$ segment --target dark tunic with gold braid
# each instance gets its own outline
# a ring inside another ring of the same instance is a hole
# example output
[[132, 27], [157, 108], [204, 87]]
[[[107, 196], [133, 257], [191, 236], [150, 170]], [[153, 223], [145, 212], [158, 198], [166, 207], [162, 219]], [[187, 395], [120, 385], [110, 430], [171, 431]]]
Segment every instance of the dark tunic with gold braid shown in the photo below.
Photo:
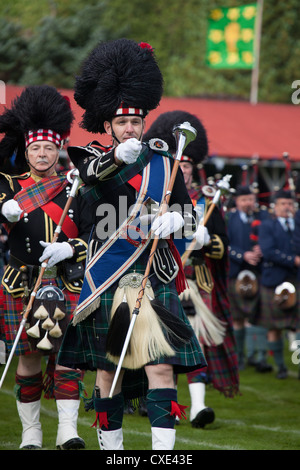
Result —
[[[0, 221], [8, 231], [8, 241], [10, 253], [8, 263], [3, 276], [0, 291], [1, 327], [8, 349], [10, 349], [12, 345], [21, 320], [21, 314], [30, 294], [30, 291], [34, 286], [39, 273], [40, 265], [39, 259], [45, 249], [40, 245], [39, 241], [51, 242], [56, 227], [66, 203], [72, 185], [68, 183], [52, 200], [52, 210], [57, 214], [53, 217], [40, 206], [29, 213], [25, 212], [19, 222], [11, 224], [1, 215]], [[64, 226], [58, 238], [58, 242], [68, 241], [74, 249], [74, 257], [64, 261], [51, 268], [47, 269], [43, 278], [42, 285], [52, 285], [58, 287], [63, 293], [64, 299], [60, 305], [61, 309], [65, 314], [64, 318], [60, 323], [62, 333], [69, 322], [78, 300], [82, 284], [87, 244], [92, 225], [89, 208], [79, 195], [73, 199], [66, 218], [73, 230], [74, 238], [66, 235]], [[12, 198], [19, 193], [31, 177], [30, 173], [12, 177], [6, 174], [0, 173], [0, 212], [4, 202]], [[29, 353], [36, 347], [38, 340], [28, 341], [29, 337], [24, 329], [16, 350], [17, 355]], [[53, 353], [58, 351], [62, 338], [52, 338], [48, 336], [54, 347], [49, 352]], [[29, 317], [28, 327], [37, 321], [33, 318], [34, 306], [39, 302], [35, 301]], [[40, 329], [41, 336], [46, 331]]]

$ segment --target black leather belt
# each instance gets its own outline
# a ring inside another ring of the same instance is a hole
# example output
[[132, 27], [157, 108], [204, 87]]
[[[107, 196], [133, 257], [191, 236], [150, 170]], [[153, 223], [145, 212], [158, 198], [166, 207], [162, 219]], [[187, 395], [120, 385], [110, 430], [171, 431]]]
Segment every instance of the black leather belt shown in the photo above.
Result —
[[[41, 267], [41, 266], [34, 265], [30, 265], [25, 263], [14, 256], [10, 254], [8, 262], [9, 265], [15, 269], [19, 271], [22, 266], [26, 266], [26, 271], [28, 275], [29, 279], [30, 278], [38, 277]], [[44, 273], [43, 275], [43, 279], [52, 279], [57, 277], [57, 268], [58, 267], [54, 266], [50, 268], [46, 268]]]

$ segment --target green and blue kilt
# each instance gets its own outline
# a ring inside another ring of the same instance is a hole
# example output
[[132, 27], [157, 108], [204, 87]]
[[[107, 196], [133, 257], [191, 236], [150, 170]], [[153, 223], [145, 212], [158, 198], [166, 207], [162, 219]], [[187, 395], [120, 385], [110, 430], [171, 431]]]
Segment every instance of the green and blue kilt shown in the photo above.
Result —
[[[9, 353], [12, 347], [20, 325], [24, 308], [21, 296], [13, 298], [1, 284], [0, 289], [0, 324], [1, 338], [5, 341], [8, 353]], [[60, 279], [43, 279], [41, 285], [41, 286], [46, 286], [51, 284], [58, 287], [63, 291], [65, 299], [65, 304], [66, 316], [69, 322], [79, 299], [79, 294], [73, 293], [67, 290]], [[16, 356], [29, 354], [34, 352], [28, 338], [25, 327], [24, 327], [15, 351]], [[52, 350], [46, 353], [49, 354], [53, 354]]]
[[264, 327], [268, 329], [277, 329], [281, 330], [286, 329], [290, 329], [297, 330], [300, 326], [300, 315], [299, 311], [300, 297], [300, 290], [299, 292], [300, 284], [298, 283], [294, 283], [296, 288], [297, 298], [297, 302], [295, 307], [285, 310], [281, 309], [274, 303], [274, 299], [275, 287], [269, 287], [261, 286], [261, 310], [260, 315], [256, 324], [260, 326]]
[[[115, 370], [116, 366], [106, 358], [106, 338], [108, 331], [114, 294], [118, 286], [118, 282], [116, 282], [102, 294], [100, 307], [98, 308], [85, 319], [73, 326], [71, 322], [68, 326], [58, 357], [58, 363], [65, 366], [85, 370], [95, 370], [99, 369], [111, 371]], [[197, 369], [206, 368], [206, 362], [197, 338], [194, 334], [190, 341], [179, 348], [173, 357], [162, 357], [150, 364], [164, 363], [173, 365], [175, 374], [188, 372]], [[189, 324], [188, 320], [183, 310], [175, 285], [175, 280], [167, 284], [163, 284], [151, 269], [149, 278], [156, 298], [160, 300], [166, 308]], [[125, 398], [136, 398], [144, 395], [144, 391], [147, 390], [147, 384], [142, 384], [143, 390], [137, 386], [141, 380], [145, 380], [144, 368], [137, 370], [126, 369], [123, 381], [123, 391]], [[139, 259], [126, 273], [135, 272], [143, 274], [150, 253], [147, 249]]]
[[235, 288], [236, 279], [229, 279], [228, 286], [228, 294], [230, 303], [230, 307], [233, 321], [242, 321], [247, 320], [251, 323], [255, 323], [256, 319], [259, 315], [260, 310], [261, 306], [260, 299], [260, 291], [252, 298], [244, 298], [236, 293]]

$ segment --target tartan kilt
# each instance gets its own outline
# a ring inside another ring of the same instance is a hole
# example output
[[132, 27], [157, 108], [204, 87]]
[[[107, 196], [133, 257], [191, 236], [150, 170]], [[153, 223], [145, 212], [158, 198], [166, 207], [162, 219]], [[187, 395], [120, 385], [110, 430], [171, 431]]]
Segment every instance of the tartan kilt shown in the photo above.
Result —
[[280, 309], [273, 301], [274, 293], [276, 287], [271, 287], [261, 286], [261, 311], [257, 323], [260, 326], [262, 326], [268, 329], [290, 329], [297, 330], [300, 326], [300, 313], [299, 309], [300, 301], [300, 291], [299, 293], [300, 283], [294, 283], [296, 289], [297, 297], [297, 301], [296, 306], [292, 308], [287, 310]]
[[[24, 309], [22, 297], [17, 297], [13, 298], [6, 290], [2, 284], [0, 287], [0, 336], [5, 341], [8, 353], [9, 353], [12, 347], [22, 319], [22, 313]], [[30, 354], [38, 351], [45, 355], [57, 353], [60, 347], [62, 341], [62, 337], [55, 340], [55, 347], [49, 351], [43, 351], [35, 348], [33, 341], [29, 341], [29, 338], [26, 332], [27, 327], [30, 323], [26, 323], [25, 327], [22, 332], [16, 348], [15, 353], [17, 356]], [[76, 306], [79, 298], [79, 294], [73, 293], [67, 290], [60, 279], [43, 279], [41, 283], [41, 287], [46, 286], [51, 284], [58, 287], [63, 291], [65, 299], [66, 321], [68, 324], [72, 318], [72, 314]], [[28, 322], [31, 316], [29, 312]]]
[[247, 320], [251, 323], [255, 324], [256, 319], [259, 315], [260, 307], [261, 309], [260, 294], [260, 289], [257, 293], [253, 298], [246, 299], [236, 293], [235, 288], [236, 279], [229, 279], [228, 286], [228, 295], [230, 303], [231, 312], [233, 321], [242, 321]]
[[[211, 383], [213, 387], [227, 397], [233, 397], [239, 393], [239, 376], [235, 342], [232, 326], [230, 311], [223, 302], [225, 293], [217, 289], [213, 291], [216, 297], [215, 305], [219, 307], [215, 312], [216, 306], [213, 310], [211, 295], [205, 292], [200, 289], [200, 293], [204, 302], [216, 316], [226, 324], [226, 330], [224, 340], [219, 346], [203, 346], [204, 350], [204, 354], [208, 365], [207, 370], [207, 376], [206, 383]], [[220, 307], [222, 304], [222, 310]]]
[[[114, 371], [117, 367], [106, 358], [106, 338], [110, 322], [110, 315], [115, 291], [118, 286], [118, 280], [108, 289], [102, 294], [100, 307], [79, 323], [73, 326], [72, 322], [68, 325], [58, 357], [58, 363], [64, 366], [86, 370], [95, 370], [100, 369], [110, 371]], [[173, 357], [162, 357], [150, 363], [151, 365], [163, 363], [173, 365], [175, 374], [188, 372], [194, 370], [206, 367], [206, 362], [199, 343], [194, 333], [192, 337], [188, 343], [181, 346]], [[151, 268], [149, 279], [156, 298], [160, 300], [171, 312], [179, 317], [186, 323], [190, 325], [182, 307], [175, 285], [175, 280], [167, 284], [163, 284], [157, 277]], [[132, 272], [144, 273], [149, 254], [146, 251], [139, 259], [125, 274]], [[126, 397], [125, 387], [129, 377], [134, 381], [134, 377], [143, 376], [143, 370], [133, 370], [125, 369], [125, 373], [123, 381], [123, 392]], [[138, 397], [142, 395], [137, 391], [134, 395]]]

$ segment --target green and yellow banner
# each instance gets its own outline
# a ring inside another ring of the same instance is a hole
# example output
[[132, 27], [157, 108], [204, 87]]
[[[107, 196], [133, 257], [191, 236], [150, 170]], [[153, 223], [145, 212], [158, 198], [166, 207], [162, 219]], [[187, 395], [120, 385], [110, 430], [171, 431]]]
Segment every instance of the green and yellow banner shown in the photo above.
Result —
[[226, 69], [252, 69], [255, 63], [254, 52], [255, 28], [255, 22], [257, 11], [257, 4], [250, 4], [239, 7], [223, 8], [217, 8], [210, 11], [208, 22], [206, 62], [211, 68]]

